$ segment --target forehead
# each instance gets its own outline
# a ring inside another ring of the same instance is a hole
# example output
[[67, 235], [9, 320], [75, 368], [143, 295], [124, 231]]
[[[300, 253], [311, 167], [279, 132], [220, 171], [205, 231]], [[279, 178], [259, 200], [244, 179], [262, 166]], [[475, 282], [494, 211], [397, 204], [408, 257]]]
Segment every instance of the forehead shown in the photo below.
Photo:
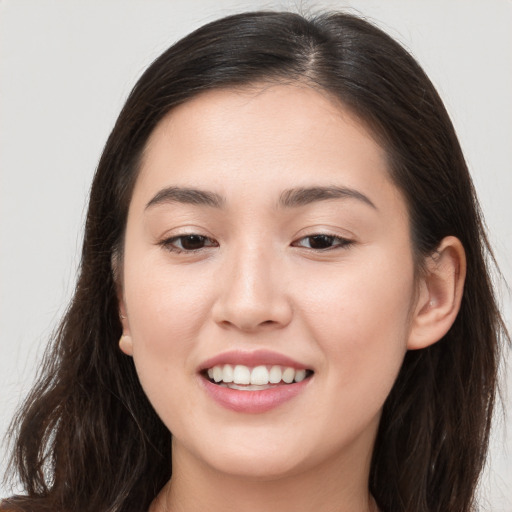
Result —
[[[316, 140], [312, 140], [311, 135], [315, 133], [315, 138], [323, 138], [327, 146], [335, 136], [340, 143], [337, 132], [341, 126], [351, 127], [343, 132], [345, 141], [350, 137], [360, 143], [364, 140], [376, 146], [379, 146], [362, 122], [345, 107], [337, 98], [325, 91], [312, 88], [303, 84], [262, 84], [233, 89], [229, 88], [217, 89], [202, 93], [172, 110], [157, 126], [150, 137], [146, 146], [146, 156], [155, 146], [174, 138], [175, 142], [195, 144], [197, 150], [209, 143], [217, 147], [221, 142], [224, 148], [235, 147], [237, 142], [244, 142], [247, 149], [254, 145], [265, 144], [272, 146], [285, 143], [289, 144], [294, 140], [303, 143], [309, 141], [303, 151], [311, 150], [315, 145]], [[194, 137], [190, 138], [191, 131]]]
[[154, 193], [156, 188], [172, 185], [196, 186], [202, 183], [220, 193], [229, 192], [231, 185], [240, 185], [245, 191], [259, 189], [270, 184], [274, 189], [316, 185], [341, 185], [353, 188], [378, 188], [384, 185], [393, 193], [397, 192], [389, 177], [386, 153], [362, 122], [339, 102], [327, 94], [304, 85], [274, 85], [239, 89], [220, 89], [203, 93], [174, 109], [161, 121], [152, 134], [146, 146], [136, 187], [147, 195]]

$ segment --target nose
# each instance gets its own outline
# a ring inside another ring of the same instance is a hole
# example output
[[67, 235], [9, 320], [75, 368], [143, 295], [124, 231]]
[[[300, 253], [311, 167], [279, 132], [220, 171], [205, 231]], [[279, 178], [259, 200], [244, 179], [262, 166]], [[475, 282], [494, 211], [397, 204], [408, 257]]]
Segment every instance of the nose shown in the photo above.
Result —
[[289, 324], [292, 318], [292, 306], [287, 291], [286, 280], [281, 272], [275, 258], [260, 250], [249, 248], [245, 250], [239, 250], [233, 258], [227, 258], [224, 263], [218, 285], [218, 294], [212, 310], [213, 317], [215, 322], [225, 328], [235, 328], [245, 332], [253, 332], [261, 330], [281, 328]]

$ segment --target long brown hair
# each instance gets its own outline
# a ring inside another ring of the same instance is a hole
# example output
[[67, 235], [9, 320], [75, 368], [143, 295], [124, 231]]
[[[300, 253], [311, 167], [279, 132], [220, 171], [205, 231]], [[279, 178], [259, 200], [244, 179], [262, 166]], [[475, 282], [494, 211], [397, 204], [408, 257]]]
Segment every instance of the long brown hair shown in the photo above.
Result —
[[132, 360], [117, 349], [121, 330], [112, 260], [121, 256], [128, 208], [144, 147], [155, 126], [172, 108], [207, 90], [266, 82], [300, 81], [331, 93], [366, 124], [387, 150], [392, 178], [406, 199], [411, 220], [414, 249], [418, 264], [448, 235], [459, 237], [467, 253], [467, 277], [460, 313], [444, 339], [426, 349], [408, 352], [394, 387], [385, 404], [371, 466], [370, 489], [382, 512], [468, 512], [474, 509], [475, 488], [485, 460], [496, 388], [500, 341], [506, 334], [493, 293], [489, 271], [491, 253], [484, 230], [478, 203], [456, 135], [439, 95], [419, 65], [398, 43], [370, 23], [348, 14], [325, 14], [309, 19], [290, 13], [254, 12], [227, 17], [202, 27], [172, 46], [149, 67], [132, 91], [105, 146], [91, 189], [79, 277], [74, 297], [43, 362], [38, 382], [13, 422], [14, 449], [11, 468], [25, 488], [26, 496], [13, 497], [3, 506], [33, 511], [123, 512], [145, 510], [171, 475], [171, 435], [153, 410], [140, 386]]

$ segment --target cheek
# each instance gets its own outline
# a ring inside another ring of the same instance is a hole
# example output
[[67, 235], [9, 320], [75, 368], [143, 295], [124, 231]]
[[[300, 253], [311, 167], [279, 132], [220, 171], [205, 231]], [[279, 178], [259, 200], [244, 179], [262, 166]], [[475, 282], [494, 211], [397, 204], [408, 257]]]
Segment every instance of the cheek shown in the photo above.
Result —
[[150, 348], [154, 351], [165, 351], [176, 345], [189, 345], [195, 338], [209, 309], [209, 292], [206, 279], [202, 278], [200, 269], [194, 273], [194, 279], [190, 278], [190, 269], [175, 267], [170, 272], [170, 266], [160, 257], [145, 257], [125, 267], [130, 270], [125, 274], [125, 296], [130, 322], [130, 330], [135, 343]]
[[[188, 396], [185, 400], [183, 391], [188, 384], [187, 379], [196, 372], [192, 361], [197, 345], [199, 334], [209, 310], [200, 298], [206, 299], [199, 280], [193, 282], [185, 277], [184, 273], [175, 270], [171, 273], [164, 265], [141, 259], [130, 266], [126, 265], [128, 271], [125, 275], [125, 294], [130, 332], [133, 343], [133, 358], [142, 387], [153, 406], [169, 429], [177, 428], [175, 423], [169, 423], [169, 418], [179, 422], [182, 418], [192, 414], [196, 406], [193, 396]], [[174, 412], [177, 408], [183, 412], [177, 420]]]
[[[401, 333], [406, 326], [414, 298], [414, 277], [411, 263], [400, 261], [376, 264], [375, 260], [368, 265], [361, 263], [315, 274], [309, 273], [310, 284], [303, 283], [305, 309], [313, 316], [323, 320], [318, 322], [319, 329], [325, 326], [325, 330], [332, 330], [333, 326], [343, 332], [362, 332], [373, 329], [384, 330], [396, 328]], [[357, 344], [371, 342], [371, 339], [358, 339]]]
[[[325, 276], [309, 276], [316, 279], [316, 287], [307, 286], [303, 289], [312, 290], [303, 306], [303, 310], [314, 336], [328, 358], [325, 365], [339, 369], [335, 378], [343, 385], [354, 387], [375, 386], [391, 387], [404, 357], [410, 325], [410, 313], [414, 299], [414, 277], [412, 261], [408, 258], [383, 258], [377, 259], [369, 258], [369, 265], [362, 261], [336, 269]], [[375, 265], [375, 260], [383, 263]]]
[[188, 402], [182, 403], [180, 391], [184, 389], [185, 384], [184, 379], [195, 373], [193, 358], [196, 350], [200, 332], [211, 309], [208, 305], [208, 291], [201, 283], [205, 282], [205, 277], [199, 272], [195, 274], [198, 279], [190, 279], [190, 273], [184, 268], [173, 268], [172, 273], [163, 258], [133, 251], [128, 254], [125, 262], [124, 285], [124, 295], [126, 303], [130, 333], [133, 344], [133, 358], [140, 381], [148, 397], [155, 408], [163, 418], [172, 413], [171, 404], [179, 404], [180, 410], [186, 410], [194, 404]]

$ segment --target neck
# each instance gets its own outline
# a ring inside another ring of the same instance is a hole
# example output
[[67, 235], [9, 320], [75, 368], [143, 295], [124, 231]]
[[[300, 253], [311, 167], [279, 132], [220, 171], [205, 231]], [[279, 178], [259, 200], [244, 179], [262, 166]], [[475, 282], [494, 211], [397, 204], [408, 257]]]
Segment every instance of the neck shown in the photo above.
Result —
[[305, 471], [300, 471], [277, 478], [252, 478], [222, 473], [204, 464], [182, 450], [175, 450], [173, 454], [173, 478], [162, 490], [153, 503], [149, 512], [234, 512], [242, 511], [247, 512], [312, 512], [377, 512], [377, 508], [368, 490], [368, 481], [371, 453], [368, 453], [366, 458], [346, 459], [342, 465], [337, 458]]

